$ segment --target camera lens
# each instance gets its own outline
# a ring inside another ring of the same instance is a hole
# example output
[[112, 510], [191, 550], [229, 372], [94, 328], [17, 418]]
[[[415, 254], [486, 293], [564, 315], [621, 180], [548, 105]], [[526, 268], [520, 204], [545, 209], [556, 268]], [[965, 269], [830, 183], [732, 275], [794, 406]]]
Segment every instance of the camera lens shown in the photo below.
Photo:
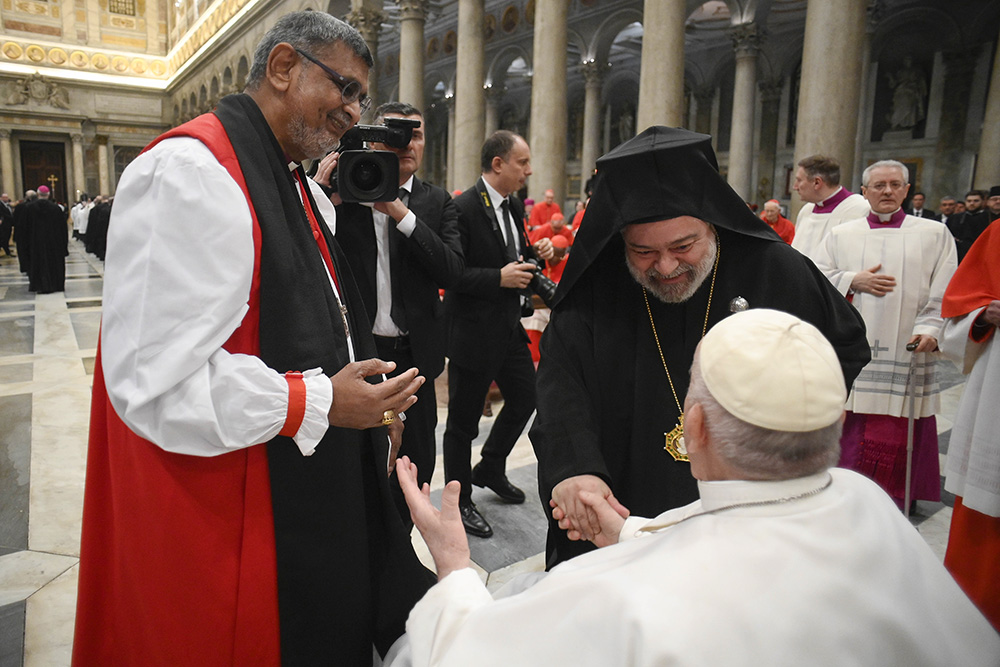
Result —
[[366, 192], [372, 191], [379, 187], [383, 181], [382, 166], [377, 162], [370, 159], [363, 159], [356, 162], [352, 167], [350, 175], [351, 183], [357, 191]]

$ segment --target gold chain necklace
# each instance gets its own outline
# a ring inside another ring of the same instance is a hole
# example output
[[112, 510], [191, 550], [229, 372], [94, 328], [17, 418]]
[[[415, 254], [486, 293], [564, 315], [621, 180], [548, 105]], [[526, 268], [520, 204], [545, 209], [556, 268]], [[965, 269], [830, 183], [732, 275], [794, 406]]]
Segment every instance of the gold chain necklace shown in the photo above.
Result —
[[[684, 412], [676, 392], [662, 349], [648, 299], [647, 291], [644, 286], [642, 290], [645, 304], [657, 349], [667, 377], [669, 385], [679, 412], [678, 421], [674, 428], [669, 432], [664, 434], [665, 438], [664, 449], [677, 461], [689, 461], [683, 439], [683, 430]], [[702, 333], [702, 339], [707, 331], [707, 327], [721, 251], [721, 247], [716, 237], [716, 253]]]

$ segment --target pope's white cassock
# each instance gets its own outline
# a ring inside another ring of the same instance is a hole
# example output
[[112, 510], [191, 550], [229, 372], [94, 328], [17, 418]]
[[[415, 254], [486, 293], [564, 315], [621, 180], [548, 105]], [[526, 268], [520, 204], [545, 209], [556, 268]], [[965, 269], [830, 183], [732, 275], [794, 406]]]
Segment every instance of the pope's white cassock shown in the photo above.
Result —
[[749, 666], [854, 665], [951, 667], [1000, 664], [1000, 638], [962, 592], [920, 536], [876, 484], [851, 471], [836, 468], [810, 477], [774, 482], [698, 482], [701, 500], [650, 520], [629, 518], [621, 532], [621, 543], [579, 556], [544, 574], [527, 575], [534, 584], [525, 590], [523, 580], [516, 580], [493, 599], [472, 568], [453, 572], [432, 588], [410, 613], [402, 651], [391, 665], [502, 665], [506, 666], [613, 665], [745, 665]]
[[[907, 383], [913, 354], [904, 348], [913, 335], [924, 334], [940, 339], [942, 325], [941, 299], [958, 262], [954, 240], [947, 228], [936, 221], [905, 215], [899, 227], [871, 228], [868, 217], [850, 221], [831, 229], [814, 261], [842, 294], [848, 295], [856, 273], [882, 265], [877, 272], [893, 276], [897, 283], [893, 291], [881, 297], [861, 292], [853, 294], [852, 303], [865, 321], [873, 359], [860, 373], [848, 398], [847, 410], [857, 413], [909, 417]], [[916, 417], [932, 417], [939, 409], [939, 391], [935, 370], [938, 355], [921, 353], [916, 361]], [[884, 222], [895, 214], [878, 214]]]
[[795, 229], [795, 236], [791, 245], [809, 258], [815, 260], [826, 236], [832, 228], [844, 222], [866, 216], [870, 211], [869, 203], [863, 196], [849, 191], [842, 187], [838, 191], [823, 201], [816, 204], [810, 202], [803, 205], [796, 218]]
[[992, 517], [1000, 517], [1000, 381], [1000, 347], [996, 342], [996, 333], [980, 343], [972, 340], [969, 335], [972, 324], [985, 308], [979, 308], [964, 316], [952, 318], [946, 322], [941, 347], [944, 354], [962, 363], [964, 373], [969, 374], [959, 405], [949, 442], [945, 489], [961, 497], [965, 506]]

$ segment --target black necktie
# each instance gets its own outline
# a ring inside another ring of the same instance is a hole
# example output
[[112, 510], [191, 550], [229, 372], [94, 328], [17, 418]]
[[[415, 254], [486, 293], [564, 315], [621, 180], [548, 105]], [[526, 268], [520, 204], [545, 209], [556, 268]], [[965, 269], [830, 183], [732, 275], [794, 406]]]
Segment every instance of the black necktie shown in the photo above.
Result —
[[[395, 222], [391, 217], [387, 216], [388, 228], [387, 232], [389, 248], [391, 300], [390, 317], [403, 334], [408, 331], [406, 324], [405, 308], [402, 293], [402, 283], [403, 279], [400, 269], [400, 232], [396, 229]], [[399, 188], [398, 198], [406, 205], [408, 198], [408, 192], [403, 188]]]
[[509, 211], [509, 201], [505, 198], [501, 203], [501, 207], [506, 234], [506, 243], [507, 257], [509, 261], [517, 261], [517, 254], [516, 245], [514, 239], [514, 235], [515, 231], [511, 224], [511, 219]]

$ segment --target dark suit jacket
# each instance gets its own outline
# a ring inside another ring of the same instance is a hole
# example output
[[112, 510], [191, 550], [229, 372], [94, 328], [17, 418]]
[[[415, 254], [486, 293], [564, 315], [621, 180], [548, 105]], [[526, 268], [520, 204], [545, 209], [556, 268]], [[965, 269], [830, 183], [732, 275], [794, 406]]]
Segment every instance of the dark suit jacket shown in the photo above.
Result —
[[[454, 199], [459, 211], [459, 228], [465, 260], [465, 267], [459, 280], [445, 293], [445, 309], [448, 320], [448, 356], [451, 362], [469, 369], [491, 371], [498, 367], [507, 348], [506, 344], [513, 330], [527, 342], [528, 338], [520, 324], [521, 313], [520, 304], [521, 291], [500, 287], [500, 269], [508, 263], [505, 241], [491, 204], [487, 204], [488, 196], [481, 176], [473, 186]], [[537, 258], [524, 233], [523, 225], [517, 223], [524, 219], [523, 206], [515, 197], [510, 197], [510, 213], [520, 236], [521, 253], [525, 260]]]
[[[927, 219], [930, 219], [940, 221], [940, 216], [934, 211], [930, 209], [924, 208], [920, 217]], [[913, 208], [907, 209], [906, 213], [910, 215], [914, 215]]]
[[[422, 374], [431, 380], [443, 371], [446, 334], [443, 306], [439, 296], [439, 289], [451, 286], [459, 277], [464, 266], [455, 204], [445, 190], [415, 178], [407, 207], [416, 215], [416, 227], [410, 237], [390, 228], [391, 243], [398, 243], [398, 266], [392, 266], [392, 280], [399, 280], [414, 361]], [[376, 273], [377, 245], [371, 208], [358, 204], [346, 203], [337, 207], [336, 239], [346, 255], [364, 303], [370, 322], [374, 322], [377, 309]]]

